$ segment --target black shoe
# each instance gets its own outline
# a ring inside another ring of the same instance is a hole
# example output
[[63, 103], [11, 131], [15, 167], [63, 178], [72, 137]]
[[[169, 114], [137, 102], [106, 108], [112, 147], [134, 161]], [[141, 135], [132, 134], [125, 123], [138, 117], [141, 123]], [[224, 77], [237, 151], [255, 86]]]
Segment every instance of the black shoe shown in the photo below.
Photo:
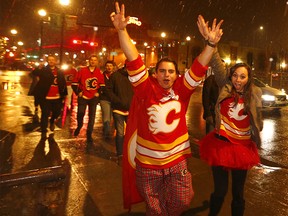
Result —
[[55, 130], [55, 125], [54, 121], [52, 122], [50, 122], [50, 130], [53, 131]]
[[80, 132], [81, 128], [77, 127], [75, 131], [74, 132], [74, 136], [78, 136]]
[[93, 140], [92, 136], [87, 136], [87, 143], [92, 144], [93, 144]]
[[46, 140], [47, 137], [46, 132], [42, 132], [41, 135], [41, 140]]
[[119, 154], [117, 163], [121, 168], [122, 166], [122, 161], [123, 157], [124, 156], [120, 155]]

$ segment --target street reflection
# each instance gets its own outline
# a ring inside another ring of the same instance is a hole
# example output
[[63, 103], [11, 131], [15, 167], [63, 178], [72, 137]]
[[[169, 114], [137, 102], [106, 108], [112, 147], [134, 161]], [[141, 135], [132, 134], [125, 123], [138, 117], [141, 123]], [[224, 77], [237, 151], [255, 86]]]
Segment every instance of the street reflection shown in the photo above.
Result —
[[268, 166], [261, 164], [258, 166], [254, 168], [257, 169], [264, 174], [268, 174], [270, 173], [281, 169], [281, 167], [276, 167]]
[[275, 120], [269, 119], [265, 119], [264, 122], [264, 124], [262, 132], [261, 131], [262, 144], [261, 148], [266, 149], [266, 150], [269, 149], [273, 148], [273, 143], [272, 141], [275, 136]]

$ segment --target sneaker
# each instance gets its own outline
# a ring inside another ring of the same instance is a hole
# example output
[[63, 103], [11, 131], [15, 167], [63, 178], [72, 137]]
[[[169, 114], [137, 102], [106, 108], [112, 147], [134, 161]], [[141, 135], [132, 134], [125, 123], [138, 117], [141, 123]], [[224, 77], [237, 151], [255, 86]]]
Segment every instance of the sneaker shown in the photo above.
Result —
[[74, 136], [78, 136], [80, 132], [81, 128], [78, 128], [78, 126], [74, 132]]

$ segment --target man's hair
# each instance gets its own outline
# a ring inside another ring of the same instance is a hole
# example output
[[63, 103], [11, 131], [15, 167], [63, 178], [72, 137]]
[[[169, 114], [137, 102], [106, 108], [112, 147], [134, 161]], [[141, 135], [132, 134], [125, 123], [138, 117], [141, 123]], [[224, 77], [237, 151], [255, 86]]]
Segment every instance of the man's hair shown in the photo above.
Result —
[[96, 57], [98, 59], [97, 55], [96, 54], [92, 54], [91, 56], [90, 54], [89, 60], [91, 60], [91, 58]]
[[156, 66], [157, 67], [155, 68], [157, 73], [159, 66], [162, 62], [170, 62], [174, 64], [175, 68], [177, 74], [179, 74], [178, 66], [176, 62], [176, 61], [173, 60], [167, 57], [165, 57], [161, 59], [157, 62]]
[[105, 64], [105, 66], [108, 64], [112, 64], [114, 67], [115, 64], [113, 60], [107, 60]]

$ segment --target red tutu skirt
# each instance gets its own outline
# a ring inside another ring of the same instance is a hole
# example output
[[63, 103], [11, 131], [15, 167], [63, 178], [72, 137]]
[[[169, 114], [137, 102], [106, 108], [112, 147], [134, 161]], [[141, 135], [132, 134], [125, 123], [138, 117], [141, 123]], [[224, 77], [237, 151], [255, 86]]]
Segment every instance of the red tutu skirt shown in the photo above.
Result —
[[201, 140], [199, 141], [200, 147], [200, 157], [210, 165], [213, 166], [222, 166], [228, 169], [249, 169], [256, 165], [260, 164], [260, 160], [256, 144], [252, 141], [247, 144], [243, 145], [239, 144], [234, 144], [228, 141], [221, 140], [216, 137], [216, 133], [213, 131], [207, 135]]

